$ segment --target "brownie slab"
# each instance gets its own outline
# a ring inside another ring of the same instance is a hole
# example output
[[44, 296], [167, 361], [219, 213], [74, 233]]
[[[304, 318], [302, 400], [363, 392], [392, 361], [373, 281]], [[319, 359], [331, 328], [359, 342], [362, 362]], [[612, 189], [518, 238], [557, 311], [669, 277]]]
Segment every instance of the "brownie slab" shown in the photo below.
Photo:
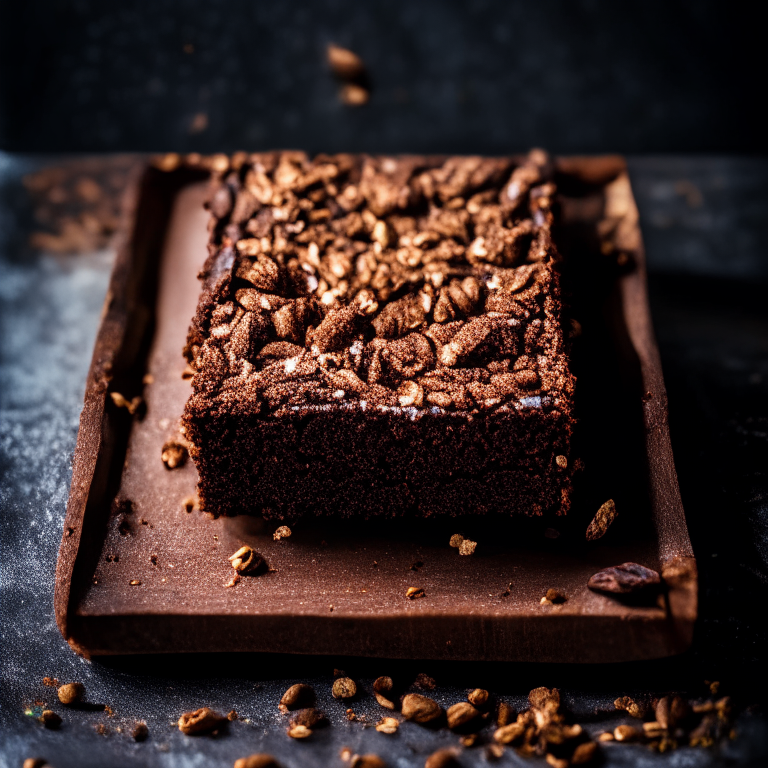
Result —
[[573, 388], [563, 332], [557, 249], [552, 239], [554, 186], [547, 154], [535, 150], [519, 163], [507, 158], [318, 156], [289, 152], [240, 156], [226, 176], [216, 177], [212, 184], [209, 254], [201, 274], [203, 289], [184, 351], [196, 373], [182, 422], [198, 469], [200, 505], [214, 515], [257, 514], [280, 520], [305, 514], [355, 516], [566, 513], [570, 503], [570, 440], [574, 424]]

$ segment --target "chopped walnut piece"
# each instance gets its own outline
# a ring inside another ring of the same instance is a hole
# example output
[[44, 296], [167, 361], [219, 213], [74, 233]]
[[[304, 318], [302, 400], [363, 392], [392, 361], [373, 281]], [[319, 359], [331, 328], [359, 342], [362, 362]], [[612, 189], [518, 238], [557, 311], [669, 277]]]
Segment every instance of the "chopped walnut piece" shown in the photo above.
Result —
[[278, 706], [279, 710], [284, 713], [294, 709], [309, 707], [314, 706], [315, 696], [314, 689], [307, 684], [299, 683], [292, 686], [285, 692]]
[[205, 707], [197, 710], [185, 713], [178, 719], [178, 727], [181, 732], [187, 735], [194, 735], [213, 732], [227, 722], [226, 718], [220, 715], [208, 707]]
[[473, 555], [475, 551], [477, 546], [477, 542], [466, 539], [461, 541], [459, 548], [459, 554], [463, 556], [468, 556]]
[[470, 702], [459, 702], [449, 707], [446, 713], [448, 726], [452, 730], [463, 726], [480, 716], [480, 712]]
[[616, 741], [624, 742], [629, 741], [637, 741], [641, 739], [643, 735], [642, 731], [630, 725], [619, 725], [614, 730], [613, 734]]
[[59, 728], [62, 722], [62, 718], [56, 713], [51, 710], [45, 709], [40, 716], [40, 720], [43, 724], [45, 728], [54, 730]]
[[431, 754], [427, 759], [425, 763], [425, 768], [456, 768], [460, 765], [457, 759], [457, 753], [455, 749], [448, 748], [438, 750]]
[[350, 50], [330, 43], [327, 48], [327, 61], [333, 71], [336, 75], [344, 80], [354, 81], [364, 76], [365, 72], [365, 66], [362, 59], [357, 54]]
[[541, 604], [561, 604], [567, 601], [567, 597], [563, 593], [556, 589], [547, 589], [545, 596], [541, 598]]
[[266, 562], [261, 555], [248, 546], [243, 546], [232, 555], [229, 560], [234, 570], [243, 575], [254, 575], [259, 573], [266, 568]]
[[399, 725], [399, 721], [395, 718], [389, 717], [384, 717], [374, 728], [379, 732], [391, 735], [397, 732]]
[[345, 677], [340, 677], [334, 681], [332, 688], [332, 694], [335, 699], [351, 699], [357, 694], [357, 687], [355, 683], [351, 678]]
[[340, 89], [340, 98], [343, 103], [348, 106], [361, 106], [367, 103], [369, 99], [369, 91], [365, 88], [359, 85], [352, 83], [347, 83]]
[[119, 408], [125, 408], [131, 415], [135, 415], [143, 402], [141, 396], [136, 396], [129, 401], [119, 392], [110, 392], [110, 396], [114, 404]]
[[586, 541], [594, 541], [604, 536], [617, 516], [616, 506], [614, 500], [610, 499], [601, 506], [588, 527], [586, 534]]
[[629, 697], [625, 696], [617, 698], [614, 702], [614, 705], [617, 710], [624, 710], [631, 716], [642, 720], [645, 717], [647, 710], [646, 706]]
[[170, 470], [182, 467], [186, 463], [188, 456], [188, 451], [186, 446], [174, 440], [169, 440], [163, 445], [162, 449], [161, 458], [166, 468]]
[[292, 533], [291, 529], [287, 526], [284, 525], [277, 528], [273, 535], [273, 538], [275, 541], [290, 537]]
[[287, 731], [288, 736], [294, 739], [303, 739], [307, 738], [312, 735], [312, 730], [304, 725], [297, 724], [289, 727]]
[[467, 697], [470, 703], [477, 707], [483, 707], [489, 702], [489, 694], [487, 690], [477, 688], [470, 692]]
[[442, 715], [443, 710], [436, 702], [429, 698], [418, 694], [407, 694], [403, 697], [401, 709], [403, 716], [408, 720], [423, 724], [434, 720]]
[[85, 694], [85, 689], [82, 683], [76, 682], [62, 685], [58, 689], [57, 694], [60, 702], [65, 705], [75, 705], [81, 703]]

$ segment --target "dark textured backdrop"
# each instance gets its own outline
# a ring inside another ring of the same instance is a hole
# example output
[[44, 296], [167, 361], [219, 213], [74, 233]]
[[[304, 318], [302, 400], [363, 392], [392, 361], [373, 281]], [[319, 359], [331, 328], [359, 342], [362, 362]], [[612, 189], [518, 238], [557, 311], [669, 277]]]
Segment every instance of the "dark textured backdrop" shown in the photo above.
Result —
[[[755, 11], [746, 5], [685, 0], [620, 3], [613, 0], [571, 0], [567, 2], [526, 2], [435, 0], [315, 0], [308, 2], [241, 0], [74, 0], [1, 0], [0, 5], [0, 148], [7, 150], [127, 150], [222, 151], [292, 146], [312, 150], [343, 150], [500, 153], [540, 144], [556, 152], [764, 152], [763, 131], [756, 118], [765, 89], [767, 52]], [[323, 54], [329, 40], [352, 48], [364, 56], [374, 88], [369, 105], [358, 109], [341, 106]], [[194, 116], [206, 114], [207, 128], [191, 133]]]

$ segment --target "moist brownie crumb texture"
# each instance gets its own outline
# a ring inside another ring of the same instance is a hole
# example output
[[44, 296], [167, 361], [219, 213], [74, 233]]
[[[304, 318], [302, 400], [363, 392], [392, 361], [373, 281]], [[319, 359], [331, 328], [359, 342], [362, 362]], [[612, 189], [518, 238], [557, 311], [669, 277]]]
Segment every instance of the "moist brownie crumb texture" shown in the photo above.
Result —
[[253, 154], [227, 175], [212, 181], [209, 254], [201, 273], [203, 289], [185, 352], [195, 373], [183, 425], [200, 475], [200, 506], [215, 515], [247, 513], [282, 519], [308, 514], [351, 516], [497, 513], [535, 515], [566, 512], [570, 502], [569, 446], [573, 424], [573, 383], [564, 342], [557, 252], [551, 234], [554, 187], [548, 156], [535, 150], [522, 160], [472, 157], [433, 158], [320, 155], [311, 160], [302, 152]]

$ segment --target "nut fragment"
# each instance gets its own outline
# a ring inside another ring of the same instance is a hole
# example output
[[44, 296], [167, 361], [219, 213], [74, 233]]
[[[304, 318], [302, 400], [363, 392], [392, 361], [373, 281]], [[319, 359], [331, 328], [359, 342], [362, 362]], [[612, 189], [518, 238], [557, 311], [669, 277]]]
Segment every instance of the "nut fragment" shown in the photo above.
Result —
[[79, 703], [83, 700], [85, 691], [83, 684], [78, 682], [64, 684], [58, 688], [57, 694], [60, 702], [65, 705], [74, 705]]
[[266, 562], [262, 556], [246, 545], [242, 547], [229, 558], [231, 565], [239, 574], [246, 575], [252, 575], [257, 573], [264, 569]]
[[392, 710], [396, 708], [392, 695], [394, 684], [392, 678], [387, 676], [381, 676], [374, 681], [373, 685], [374, 695], [378, 703], [387, 709]]
[[290, 725], [295, 726], [300, 725], [310, 729], [314, 729], [327, 723], [325, 715], [322, 711], [313, 707], [309, 707], [295, 711], [290, 718]]
[[362, 59], [355, 53], [350, 50], [331, 43], [327, 48], [327, 61], [335, 75], [345, 80], [355, 80], [361, 78], [365, 73], [365, 66]]
[[298, 724], [296, 725], [292, 725], [288, 728], [287, 733], [291, 738], [298, 739], [302, 739], [307, 738], [312, 735], [312, 730], [304, 725]]
[[637, 741], [642, 737], [643, 733], [638, 729], [629, 725], [624, 724], [617, 726], [614, 730], [614, 737], [616, 741], [624, 742], [631, 741]]
[[146, 723], [142, 722], [137, 722], [132, 730], [131, 734], [134, 741], [141, 742], [145, 741], [148, 737], [149, 732]]
[[182, 714], [178, 721], [178, 727], [181, 732], [187, 735], [195, 735], [209, 733], [217, 729], [227, 722], [226, 718], [207, 707], [200, 709]]
[[430, 755], [425, 762], [425, 768], [458, 768], [459, 764], [457, 759], [456, 752], [454, 749], [447, 748], [438, 750]]
[[434, 690], [436, 687], [436, 682], [433, 678], [426, 674], [422, 672], [422, 673], [417, 674], [414, 684], [420, 688], [427, 690]]
[[161, 456], [163, 462], [167, 469], [171, 470], [182, 467], [186, 463], [188, 456], [188, 450], [184, 445], [174, 440], [169, 440], [163, 446]]
[[263, 753], [257, 753], [246, 757], [237, 759], [234, 764], [234, 768], [281, 768], [277, 762], [271, 755]]
[[567, 601], [567, 596], [558, 590], [553, 588], [549, 588], [546, 593], [545, 596], [541, 598], [541, 604], [561, 604]]
[[314, 690], [310, 685], [299, 683], [290, 687], [283, 695], [278, 706], [279, 710], [284, 713], [295, 709], [314, 706], [315, 696]]
[[499, 727], [506, 726], [513, 722], [516, 716], [516, 713], [514, 708], [506, 702], [503, 701], [499, 703], [497, 713], [496, 722]]
[[369, 93], [367, 89], [359, 85], [352, 83], [348, 83], [343, 86], [340, 92], [340, 98], [343, 103], [348, 106], [361, 106], [367, 103], [369, 99]]
[[478, 717], [480, 713], [470, 702], [459, 702], [449, 707], [446, 714], [448, 726], [452, 730], [463, 726]]
[[140, 396], [136, 396], [129, 401], [121, 392], [110, 392], [110, 396], [115, 406], [119, 408], [124, 408], [128, 411], [130, 415], [135, 415], [142, 403], [142, 399]]
[[617, 517], [617, 512], [614, 500], [610, 498], [600, 507], [588, 527], [586, 533], [586, 541], [593, 541], [597, 540], [604, 536], [610, 526]]
[[413, 587], [409, 587], [406, 592], [406, 597], [411, 600], [414, 600], [418, 598], [422, 598], [426, 596], [425, 591], [421, 588]]
[[660, 577], [658, 572], [635, 563], [629, 562], [600, 571], [592, 576], [588, 582], [588, 587], [593, 590], [606, 593], [623, 595], [656, 589], [660, 586]]
[[658, 701], [655, 708], [656, 721], [665, 729], [673, 729], [683, 722], [689, 714], [690, 709], [688, 703], [679, 696], [665, 696]]
[[384, 717], [374, 728], [379, 732], [390, 735], [396, 733], [399, 726], [399, 721], [395, 718], [389, 717]]
[[566, 456], [562, 455], [557, 455], [555, 458], [555, 462], [557, 466], [563, 469], [567, 468], [568, 464], [568, 460]]
[[284, 526], [284, 525], [277, 528], [273, 535], [273, 539], [277, 541], [289, 537], [293, 534], [291, 530], [288, 526]]
[[51, 710], [45, 709], [40, 716], [40, 720], [47, 729], [58, 729], [62, 722], [62, 718], [56, 713]]
[[571, 756], [571, 765], [581, 765], [586, 764], [592, 761], [597, 750], [597, 743], [590, 741], [578, 745]]
[[440, 717], [443, 711], [441, 707], [433, 700], [419, 694], [408, 694], [403, 697], [401, 711], [405, 718], [421, 724], [430, 722]]
[[449, 543], [452, 548], [459, 548], [461, 544], [464, 540], [464, 537], [460, 534], [453, 534], [450, 539]]
[[357, 694], [357, 688], [355, 683], [351, 678], [343, 677], [335, 680], [332, 687], [332, 694], [335, 699], [351, 699]]
[[495, 741], [501, 744], [510, 744], [522, 737], [527, 727], [522, 722], [514, 722], [499, 728], [495, 731], [493, 737]]
[[646, 707], [642, 704], [629, 697], [625, 696], [617, 698], [614, 702], [615, 709], [626, 711], [631, 716], [640, 719], [644, 719], [646, 712]]
[[477, 546], [477, 542], [466, 539], [463, 539], [459, 545], [459, 554], [463, 556], [468, 556], [473, 555], [475, 551]]
[[470, 692], [467, 698], [470, 703], [477, 707], [482, 707], [486, 705], [489, 699], [489, 694], [487, 690], [477, 688]]

